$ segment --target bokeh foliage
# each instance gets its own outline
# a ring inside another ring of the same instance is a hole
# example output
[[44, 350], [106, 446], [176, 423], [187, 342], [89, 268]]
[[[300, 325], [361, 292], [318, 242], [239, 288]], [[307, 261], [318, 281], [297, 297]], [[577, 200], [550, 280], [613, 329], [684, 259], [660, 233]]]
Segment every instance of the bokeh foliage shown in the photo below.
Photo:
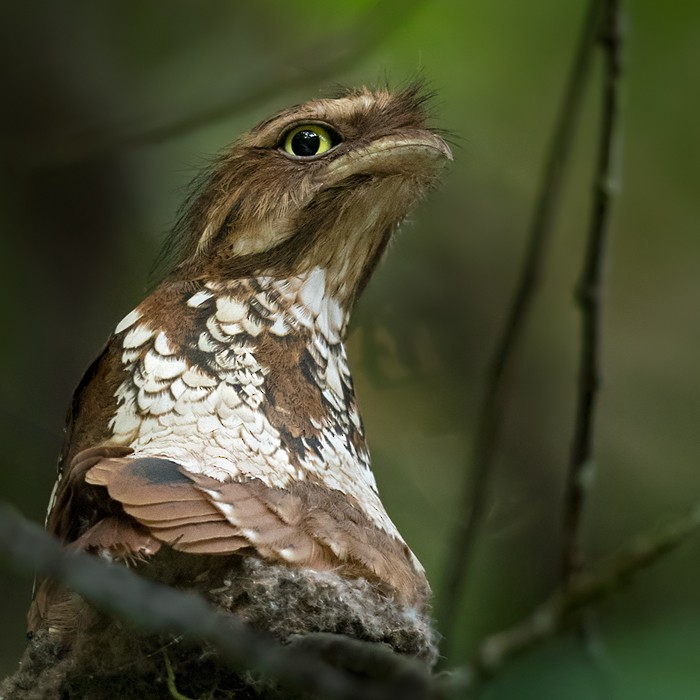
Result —
[[[357, 310], [349, 346], [382, 498], [438, 590], [469, 448], [483, 372], [513, 286], [543, 154], [586, 3], [580, 2], [470, 1], [303, 3], [148, 0], [144, 2], [5, 3], [0, 11], [0, 78], [3, 92], [0, 177], [2, 320], [0, 401], [3, 453], [0, 493], [33, 519], [41, 520], [53, 479], [65, 407], [81, 372], [120, 317], [141, 299], [153, 258], [191, 179], [206, 158], [270, 112], [342, 84], [381, 83], [400, 84], [421, 75], [436, 92], [437, 123], [454, 133], [455, 163], [443, 186], [408, 222]], [[700, 412], [700, 223], [700, 146], [696, 136], [697, 68], [700, 63], [700, 5], [627, 0], [623, 186], [615, 203], [604, 312], [604, 383], [597, 423], [597, 480], [586, 511], [586, 540], [593, 561], [620, 549], [636, 533], [699, 500]], [[578, 324], [572, 294], [580, 267], [590, 199], [599, 91], [593, 78], [538, 303], [519, 358], [495, 476], [494, 495], [458, 618], [460, 632], [452, 664], [458, 664], [482, 636], [514, 622], [550, 592], [557, 578], [561, 494], [572, 426]], [[603, 648], [596, 661], [573, 639], [557, 639], [514, 663], [486, 689], [486, 698], [619, 698], [685, 700], [700, 693], [696, 656], [700, 641], [700, 543], [694, 541], [643, 575], [599, 612]], [[32, 582], [3, 575], [0, 581], [0, 675], [12, 671], [23, 645], [23, 617]], [[198, 125], [168, 133], [172, 126], [190, 120]]]

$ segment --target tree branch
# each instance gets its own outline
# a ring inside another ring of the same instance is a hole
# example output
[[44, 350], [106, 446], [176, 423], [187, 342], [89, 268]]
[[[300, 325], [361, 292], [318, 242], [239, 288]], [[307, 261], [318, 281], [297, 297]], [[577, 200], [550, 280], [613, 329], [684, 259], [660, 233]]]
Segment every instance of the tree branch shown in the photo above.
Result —
[[564, 583], [583, 569], [584, 562], [581, 541], [581, 521], [586, 494], [591, 481], [594, 437], [594, 424], [596, 401], [600, 385], [600, 343], [603, 267], [609, 228], [611, 200], [616, 188], [618, 166], [616, 160], [620, 143], [620, 131], [618, 127], [622, 40], [620, 0], [605, 0], [599, 39], [605, 58], [601, 129], [590, 229], [583, 269], [576, 295], [581, 314], [582, 328], [577, 406], [573, 441], [565, 491], [562, 555], [562, 578]]
[[659, 560], [662, 556], [678, 547], [700, 529], [700, 503], [686, 515], [676, 517], [657, 533], [641, 537], [626, 551], [595, 572], [575, 575], [568, 584], [558, 590], [521, 622], [503, 631], [488, 637], [481, 645], [471, 664], [468, 675], [471, 685], [475, 684], [493, 674], [508, 660], [558, 633], [576, 613], [610, 596], [628, 583], [635, 574]]
[[[277, 680], [283, 688], [326, 698], [353, 700], [357, 697], [388, 700], [397, 697], [421, 700], [445, 698], [449, 690], [446, 685], [433, 679], [422, 664], [388, 651], [386, 645], [365, 642], [338, 635], [323, 635], [323, 649], [331, 649], [320, 658], [307, 649], [321, 643], [312, 636], [305, 649], [303, 640], [284, 648], [272, 638], [255, 631], [235, 617], [215, 610], [200, 595], [184, 592], [144, 579], [122, 566], [109, 564], [91, 555], [66, 551], [58, 542], [39, 527], [25, 520], [0, 503], [0, 554], [12, 564], [48, 576], [75, 591], [97, 608], [120, 618], [147, 632], [182, 635], [208, 642], [237, 670], [255, 670]], [[365, 679], [346, 671], [361, 668]], [[387, 653], [392, 655], [392, 663], [387, 665]], [[340, 665], [342, 669], [328, 663], [329, 659]]]
[[600, 0], [591, 0], [560, 108], [538, 190], [537, 200], [527, 236], [527, 246], [520, 274], [507, 316], [489, 365], [477, 422], [474, 444], [459, 509], [460, 519], [452, 536], [441, 599], [441, 618], [448, 640], [450, 636], [449, 622], [456, 620], [455, 611], [465, 581], [484, 511], [488, 503], [488, 488], [495, 449], [507, 402], [508, 374], [538, 286], [550, 237], [554, 215], [559, 201], [565, 171], [578, 118], [599, 22]]

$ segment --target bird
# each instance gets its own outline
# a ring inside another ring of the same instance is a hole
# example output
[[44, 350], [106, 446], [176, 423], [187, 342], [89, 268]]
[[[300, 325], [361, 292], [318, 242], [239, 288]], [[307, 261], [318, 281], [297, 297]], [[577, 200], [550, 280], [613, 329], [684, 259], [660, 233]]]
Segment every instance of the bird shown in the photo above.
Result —
[[[403, 606], [423, 607], [431, 594], [423, 568], [404, 540], [380, 501], [345, 346], [351, 312], [396, 231], [413, 207], [434, 187], [452, 152], [440, 132], [429, 125], [428, 96], [420, 85], [411, 85], [401, 90], [354, 88], [285, 109], [254, 127], [225, 150], [201, 177], [166, 245], [171, 267], [154, 290], [117, 324], [105, 347], [83, 376], [70, 403], [64, 443], [45, 528], [70, 548], [138, 568], [147, 567], [165, 549], [197, 556], [249, 557], [299, 570], [326, 571], [343, 579], [362, 579]], [[29, 630], [47, 628], [64, 595], [49, 579], [39, 582], [29, 614]]]

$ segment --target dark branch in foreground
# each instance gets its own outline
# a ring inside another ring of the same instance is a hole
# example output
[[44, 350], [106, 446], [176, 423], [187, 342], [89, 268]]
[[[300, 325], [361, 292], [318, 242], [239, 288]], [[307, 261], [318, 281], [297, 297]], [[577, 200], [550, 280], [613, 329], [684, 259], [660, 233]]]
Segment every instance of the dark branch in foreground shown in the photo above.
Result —
[[[237, 670], [253, 670], [275, 679], [281, 686], [290, 690], [339, 700], [361, 698], [389, 699], [398, 697], [418, 700], [447, 697], [449, 693], [445, 683], [432, 678], [421, 663], [389, 652], [385, 645], [369, 643], [337, 635], [314, 635], [283, 647], [273, 639], [255, 631], [234, 617], [217, 611], [198, 595], [184, 592], [144, 579], [120, 565], [110, 565], [91, 555], [66, 552], [58, 542], [39, 527], [25, 520], [5, 506], [0, 505], [0, 555], [12, 564], [50, 577], [77, 592], [98, 609], [116, 616], [149, 633], [168, 633], [208, 642]], [[363, 679], [330, 664], [338, 663], [344, 669], [362, 668]]]
[[605, 0], [599, 40], [605, 59], [601, 126], [593, 205], [586, 255], [577, 293], [582, 325], [578, 391], [574, 435], [566, 484], [563, 526], [562, 579], [564, 583], [583, 569], [584, 561], [581, 543], [581, 522], [585, 499], [591, 481], [593, 457], [595, 407], [600, 384], [600, 342], [603, 268], [609, 227], [611, 200], [617, 185], [618, 169], [616, 160], [620, 143], [620, 131], [618, 127], [622, 40], [620, 0]]
[[508, 660], [560, 632], [569, 620], [579, 612], [602, 600], [606, 599], [630, 582], [634, 575], [680, 545], [700, 529], [700, 503], [691, 512], [672, 521], [655, 533], [639, 539], [625, 552], [597, 571], [575, 576], [568, 585], [558, 590], [548, 599], [536, 608], [530, 616], [506, 630], [488, 637], [481, 645], [470, 666], [468, 677], [472, 685], [492, 675]]
[[640, 538], [625, 552], [595, 572], [575, 576], [569, 585], [558, 590], [521, 622], [486, 639], [480, 646], [468, 669], [431, 677], [420, 664], [392, 652], [384, 645], [365, 642], [333, 634], [314, 634], [297, 637], [285, 648], [272, 639], [254, 631], [234, 617], [216, 611], [198, 595], [179, 591], [144, 579], [121, 566], [107, 564], [90, 555], [68, 553], [38, 526], [29, 523], [5, 506], [0, 506], [0, 556], [14, 566], [35, 569], [44, 575], [50, 575], [78, 592], [97, 607], [135, 625], [143, 631], [174, 634], [207, 641], [235, 668], [260, 671], [276, 679], [284, 688], [328, 698], [351, 698], [427, 700], [449, 698], [488, 679], [513, 657], [556, 635], [580, 612], [617, 592], [639, 572], [679, 546], [700, 529], [700, 507], [699, 503], [689, 514], [673, 519], [653, 534]]
[[[444, 577], [445, 583], [442, 595], [442, 614], [440, 618], [445, 626], [455, 619], [454, 614], [467, 573], [484, 511], [488, 504], [488, 486], [493, 458], [507, 398], [507, 377], [538, 286], [554, 218], [562, 187], [564, 174], [579, 114], [591, 57], [594, 48], [600, 10], [600, 0], [592, 0], [590, 5], [563, 98], [538, 191], [538, 196], [527, 238], [527, 247], [520, 275], [502, 331], [495, 348], [487, 373], [475, 436], [475, 443], [459, 508], [461, 518], [452, 537], [449, 563]], [[450, 630], [446, 629], [448, 639]]]

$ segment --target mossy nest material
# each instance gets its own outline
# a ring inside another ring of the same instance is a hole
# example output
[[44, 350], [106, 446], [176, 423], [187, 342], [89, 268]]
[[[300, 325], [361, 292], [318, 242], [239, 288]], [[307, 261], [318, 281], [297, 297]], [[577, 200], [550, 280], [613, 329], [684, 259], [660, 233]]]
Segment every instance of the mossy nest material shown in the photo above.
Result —
[[[74, 626], [63, 634], [43, 632], [30, 641], [18, 671], [0, 685], [1, 700], [146, 700], [179, 697], [213, 700], [280, 697], [278, 691], [255, 675], [235, 673], [209, 646], [168, 635], [145, 635], [135, 628], [105, 617], [78, 598], [73, 599], [70, 610]], [[153, 559], [141, 572], [174, 587], [195, 590], [206, 596], [217, 608], [233, 613], [256, 629], [267, 631], [284, 644], [296, 636], [328, 631], [365, 641], [386, 643], [397, 653], [414, 657], [431, 666], [437, 658], [436, 637], [427, 611], [403, 606], [363, 579], [348, 580], [329, 572], [299, 570], [246, 557], [195, 557], [167, 551]]]

